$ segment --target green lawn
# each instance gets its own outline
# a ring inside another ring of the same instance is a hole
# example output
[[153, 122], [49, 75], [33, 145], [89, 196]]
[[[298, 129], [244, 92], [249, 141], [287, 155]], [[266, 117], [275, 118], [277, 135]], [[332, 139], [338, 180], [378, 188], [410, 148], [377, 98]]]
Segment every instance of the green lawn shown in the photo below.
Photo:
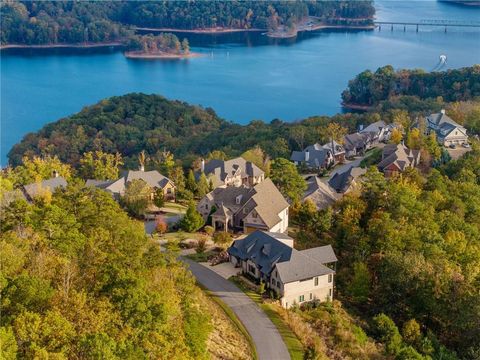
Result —
[[304, 352], [303, 345], [287, 324], [273, 308], [271, 305], [263, 303], [262, 296], [252, 290], [247, 288], [244, 284], [233, 277], [228, 279], [234, 283], [261, 308], [277, 328], [282, 338], [286, 345], [292, 360], [304, 360]]
[[187, 208], [187, 207], [181, 204], [169, 202], [165, 202], [163, 208], [165, 208], [167, 210], [172, 210], [172, 212], [177, 213], [185, 213]]
[[207, 262], [209, 256], [218, 254], [218, 252], [214, 251], [206, 251], [202, 253], [195, 253], [188, 255], [184, 256], [196, 262]]

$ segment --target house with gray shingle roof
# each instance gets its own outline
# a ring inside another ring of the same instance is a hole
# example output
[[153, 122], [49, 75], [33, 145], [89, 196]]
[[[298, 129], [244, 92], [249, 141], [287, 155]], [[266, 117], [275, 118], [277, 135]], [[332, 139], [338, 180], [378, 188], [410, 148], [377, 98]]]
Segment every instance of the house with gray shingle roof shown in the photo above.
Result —
[[351, 134], [345, 135], [344, 140], [344, 146], [346, 154], [346, 157], [351, 158], [359, 155], [363, 155], [367, 149], [371, 148], [372, 144], [371, 136], [366, 133], [355, 133]]
[[239, 157], [229, 160], [225, 160], [213, 159], [206, 163], [202, 159], [201, 170], [196, 174], [197, 179], [203, 171], [207, 178], [212, 181], [214, 187], [225, 185], [228, 186], [246, 186], [251, 187], [263, 181], [265, 177], [265, 172], [253, 163], [241, 157]]
[[384, 141], [389, 140], [393, 126], [387, 124], [381, 120], [370, 124], [366, 127], [360, 130], [360, 134], [367, 134], [370, 138], [370, 140], [373, 144]]
[[420, 150], [412, 150], [408, 148], [402, 144], [388, 144], [383, 148], [382, 153], [382, 159], [378, 165], [377, 164], [378, 169], [384, 173], [386, 177], [388, 177], [395, 173], [403, 172], [406, 168], [411, 167], [416, 167], [420, 162]]
[[175, 200], [175, 184], [169, 179], [155, 170], [147, 171], [141, 169], [137, 171], [131, 170], [125, 172], [122, 177], [116, 180], [94, 180], [90, 179], [86, 181], [86, 185], [99, 188], [111, 193], [117, 199], [124, 195], [126, 188], [131, 181], [136, 180], [141, 180], [151, 187], [152, 193], [157, 189], [162, 189], [166, 200]]
[[271, 289], [277, 293], [283, 307], [288, 308], [294, 305], [315, 300], [324, 301], [333, 299], [333, 283], [337, 259], [333, 250], [330, 245], [299, 251], [293, 247], [294, 240], [285, 234], [261, 231], [255, 231], [246, 237], [235, 241], [227, 250], [232, 264], [237, 267], [241, 267], [243, 273], [265, 283], [267, 287]]
[[302, 165], [311, 170], [319, 170], [328, 168], [334, 164], [334, 158], [330, 149], [322, 147], [323, 146], [317, 143], [307, 147], [302, 151], [294, 151], [292, 152], [290, 160], [298, 166]]
[[310, 200], [316, 206], [318, 210], [324, 209], [336, 202], [339, 197], [337, 193], [326, 183], [322, 181], [318, 176], [312, 176], [307, 179], [307, 188], [305, 192], [303, 197], [303, 201]]
[[270, 179], [268, 178], [251, 188], [242, 185], [238, 187], [232, 186], [222, 186], [215, 189], [199, 201], [197, 209], [208, 223], [211, 217], [211, 224], [215, 229], [227, 231], [228, 229], [233, 230], [242, 231], [246, 233], [254, 231], [259, 229], [263, 230], [279, 232], [286, 232], [288, 225], [288, 212], [289, 204]]
[[366, 169], [361, 169], [363, 168], [353, 166], [349, 166], [349, 167], [340, 172], [336, 172], [328, 181], [328, 185], [338, 193], [343, 194], [353, 190], [358, 186], [359, 182], [359, 178], [366, 173]]
[[55, 171], [52, 178], [21, 186], [11, 191], [5, 192], [0, 202], [0, 207], [8, 206], [11, 202], [22, 199], [30, 202], [34, 201], [37, 197], [42, 195], [46, 191], [52, 193], [61, 188], [65, 188], [68, 182]]
[[466, 129], [462, 126], [457, 123], [452, 119], [445, 114], [445, 110], [441, 110], [441, 112], [439, 113], [432, 114], [426, 117], [427, 127], [427, 132], [436, 132], [437, 141], [444, 146], [456, 145], [460, 145], [468, 142], [468, 137]]

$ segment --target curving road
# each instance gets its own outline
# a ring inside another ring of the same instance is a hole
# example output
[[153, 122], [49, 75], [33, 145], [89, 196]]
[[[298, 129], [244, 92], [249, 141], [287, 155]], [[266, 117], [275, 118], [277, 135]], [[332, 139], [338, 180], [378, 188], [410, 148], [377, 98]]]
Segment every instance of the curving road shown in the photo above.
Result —
[[251, 336], [255, 344], [259, 360], [286, 360], [290, 359], [288, 351], [276, 327], [259, 307], [246, 295], [236, 286], [213, 271], [186, 258], [181, 259], [189, 265], [189, 269], [200, 283], [211, 291], [229, 306], [241, 321]]

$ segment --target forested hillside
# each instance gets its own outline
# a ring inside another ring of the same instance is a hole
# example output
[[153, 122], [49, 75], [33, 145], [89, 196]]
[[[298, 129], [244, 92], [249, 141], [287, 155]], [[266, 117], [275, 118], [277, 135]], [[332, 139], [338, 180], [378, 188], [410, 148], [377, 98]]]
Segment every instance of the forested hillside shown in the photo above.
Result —
[[339, 258], [336, 286], [342, 303], [369, 323], [369, 333], [384, 344], [387, 354], [397, 359], [477, 359], [480, 352], [480, 297], [479, 290], [480, 268], [480, 151], [478, 147], [459, 160], [451, 162], [424, 175], [413, 169], [388, 179], [374, 167], [368, 170], [361, 191], [351, 193], [335, 204], [332, 210], [318, 212], [306, 204], [298, 211], [297, 220], [302, 226], [302, 242], [306, 247], [331, 243]]
[[347, 106], [351, 105], [372, 106], [397, 96], [405, 95], [410, 96], [415, 96], [421, 99], [434, 99], [438, 97], [442, 97], [444, 101], [450, 102], [470, 100], [480, 96], [480, 65], [476, 65], [464, 68], [447, 70], [442, 72], [426, 72], [423, 70], [401, 70], [395, 71], [391, 65], [387, 65], [378, 69], [374, 72], [367, 70], [361, 73], [348, 83], [348, 88], [342, 93], [342, 99]]
[[182, 102], [168, 100], [158, 95], [130, 94], [106, 99], [93, 106], [87, 107], [75, 115], [47, 125], [38, 132], [26, 135], [22, 142], [15, 145], [9, 154], [10, 162], [14, 165], [20, 164], [23, 156], [42, 155], [56, 155], [63, 161], [76, 166], [83, 153], [95, 150], [101, 150], [108, 153], [119, 153], [124, 157], [126, 166], [136, 166], [137, 155], [144, 149], [151, 157], [160, 151], [168, 150], [188, 164], [196, 157], [207, 154], [214, 150], [220, 150], [229, 155], [237, 155], [259, 144], [271, 157], [288, 157], [292, 148], [298, 148], [321, 139], [327, 141], [326, 134], [320, 130], [333, 120], [340, 122], [353, 132], [359, 124], [379, 120], [379, 114], [349, 114], [332, 117], [314, 117], [298, 123], [286, 123], [279, 120], [268, 124], [256, 120], [245, 126], [231, 123], [219, 118], [212, 109], [205, 109]]
[[283, 24], [293, 24], [309, 15], [317, 16], [327, 23], [331, 21], [348, 25], [351, 19], [357, 23], [369, 23], [375, 11], [371, 1], [307, 1], [303, 0], [289, 1], [220, 1], [104, 1], [98, 2], [76, 1], [5, 1], [0, 4], [1, 29], [0, 34], [1, 44], [44, 44], [97, 42], [108, 42], [122, 40], [133, 33], [129, 30], [131, 26], [146, 27], [157, 27], [179, 29], [200, 29], [216, 27], [242, 29], [274, 29]]
[[108, 193], [79, 185], [71, 179], [72, 186], [52, 195], [47, 191], [31, 205], [23, 201], [15, 202], [1, 211], [0, 259], [2, 266], [0, 281], [1, 301], [0, 358], [8, 359], [208, 359], [206, 341], [211, 329], [210, 315], [204, 306], [204, 299], [195, 285], [195, 280], [177, 260], [174, 254], [160, 252], [158, 245], [147, 241], [142, 223], [130, 219]]

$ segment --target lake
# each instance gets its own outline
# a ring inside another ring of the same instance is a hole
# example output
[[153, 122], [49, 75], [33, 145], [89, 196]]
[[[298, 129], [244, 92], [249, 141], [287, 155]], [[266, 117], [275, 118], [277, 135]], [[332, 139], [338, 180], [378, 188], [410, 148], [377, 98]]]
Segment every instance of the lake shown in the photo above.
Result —
[[[340, 96], [348, 81], [361, 71], [390, 64], [397, 68], [414, 68], [433, 69], [442, 53], [448, 56], [446, 68], [456, 68], [480, 63], [480, 29], [449, 28], [446, 34], [443, 28], [421, 27], [417, 34], [413, 26], [405, 31], [399, 26], [392, 31], [385, 27], [380, 31], [320, 31], [300, 34], [296, 39], [284, 40], [270, 39], [259, 33], [239, 33], [219, 35], [189, 35], [193, 51], [204, 53], [204, 57], [187, 60], [127, 60], [120, 51], [112, 49], [78, 50], [67, 49], [27, 50], [10, 49], [1, 52], [1, 150], [0, 163], [6, 165], [6, 155], [10, 148], [26, 134], [39, 129], [45, 124], [79, 111], [85, 106], [96, 103], [102, 98], [133, 92], [155, 93], [212, 108], [222, 117], [240, 123], [247, 123], [253, 119], [271, 120], [275, 118], [292, 121], [315, 115], [331, 115], [341, 111]], [[385, 21], [412, 21], [424, 19], [440, 19], [474, 21], [480, 20], [480, 8], [465, 7], [434, 1], [377, 1], [377, 19]]]

